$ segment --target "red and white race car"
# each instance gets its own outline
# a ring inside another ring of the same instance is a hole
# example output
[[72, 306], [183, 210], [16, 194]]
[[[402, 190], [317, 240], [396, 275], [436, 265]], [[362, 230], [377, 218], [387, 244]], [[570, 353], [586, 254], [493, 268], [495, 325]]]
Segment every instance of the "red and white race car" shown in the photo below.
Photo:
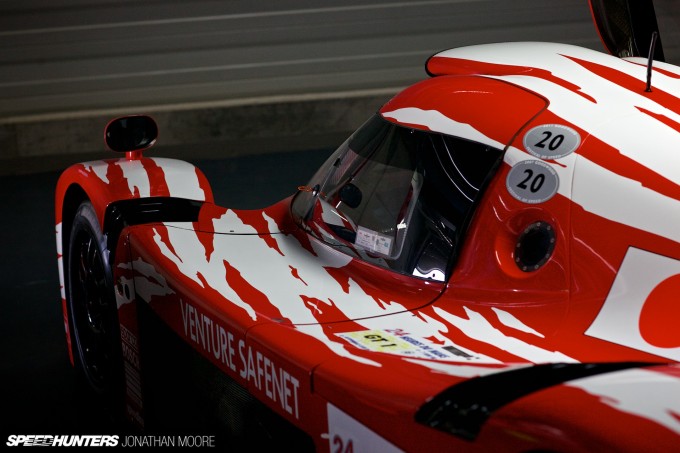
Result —
[[[155, 140], [157, 128], [148, 116], [133, 116], [113, 120], [106, 128], [107, 144], [127, 157], [73, 165], [62, 174], [56, 192], [56, 225], [65, 327], [73, 362], [96, 393], [121, 400], [128, 418], [146, 429], [184, 428], [181, 415], [192, 412], [236, 437], [250, 434], [320, 451], [347, 452], [374, 451], [680, 451], [680, 68], [663, 62], [651, 2], [591, 1], [591, 9], [610, 55], [574, 46], [545, 43], [505, 43], [458, 48], [435, 54], [425, 65], [431, 77], [402, 91], [356, 131], [295, 195], [263, 210], [235, 210], [215, 205], [209, 183], [199, 169], [182, 161], [141, 156]], [[618, 30], [607, 17], [629, 18], [628, 26]]]

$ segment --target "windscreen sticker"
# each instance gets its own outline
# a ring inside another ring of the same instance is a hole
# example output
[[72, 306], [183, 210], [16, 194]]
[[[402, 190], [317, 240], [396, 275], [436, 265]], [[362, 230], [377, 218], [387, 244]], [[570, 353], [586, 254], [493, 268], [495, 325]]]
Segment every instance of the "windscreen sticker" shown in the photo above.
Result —
[[457, 347], [452, 345], [441, 345], [435, 344], [423, 338], [419, 338], [408, 334], [395, 335], [383, 330], [367, 330], [365, 331], [348, 332], [337, 335], [355, 346], [359, 348], [376, 352], [382, 352], [418, 358], [441, 360], [476, 360], [479, 358]]
[[392, 244], [392, 238], [369, 229], [362, 226], [359, 226], [356, 233], [355, 245], [359, 246], [369, 251], [384, 255], [389, 256]]
[[531, 154], [542, 159], [550, 160], [564, 157], [570, 154], [580, 146], [581, 140], [579, 133], [573, 129], [564, 125], [552, 124], [545, 124], [533, 128], [526, 133], [523, 140], [524, 148]]
[[512, 167], [506, 179], [506, 186], [511, 195], [520, 201], [530, 204], [538, 204], [549, 200], [556, 194], [559, 186], [559, 178], [556, 171], [548, 164], [542, 161], [532, 159], [519, 162]]

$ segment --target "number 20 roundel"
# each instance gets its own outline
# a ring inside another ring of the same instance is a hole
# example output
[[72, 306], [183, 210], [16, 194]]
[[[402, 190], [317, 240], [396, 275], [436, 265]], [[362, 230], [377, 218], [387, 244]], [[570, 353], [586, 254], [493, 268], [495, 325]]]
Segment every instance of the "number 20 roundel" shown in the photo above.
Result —
[[580, 136], [577, 131], [567, 126], [554, 124], [545, 124], [533, 128], [526, 133], [523, 140], [524, 147], [528, 152], [536, 157], [547, 160], [558, 159], [566, 156], [573, 152], [580, 146], [581, 140]]
[[553, 197], [557, 191], [559, 186], [559, 178], [556, 171], [547, 163], [537, 160], [530, 159], [518, 163], [513, 166], [507, 176], [506, 183], [507, 189], [513, 197], [525, 203], [532, 204], [542, 203]]
[[[546, 163], [539, 160], [526, 160], [517, 164], [510, 170], [506, 182], [507, 189], [515, 198], [525, 203], [532, 204], [542, 203], [553, 197], [559, 188], [559, 177], [553, 168]], [[567, 126], [555, 124], [545, 124], [534, 127], [525, 134], [523, 141], [525, 149], [533, 156], [546, 160], [552, 160], [567, 156], [573, 152], [580, 146], [581, 138], [577, 131]]]

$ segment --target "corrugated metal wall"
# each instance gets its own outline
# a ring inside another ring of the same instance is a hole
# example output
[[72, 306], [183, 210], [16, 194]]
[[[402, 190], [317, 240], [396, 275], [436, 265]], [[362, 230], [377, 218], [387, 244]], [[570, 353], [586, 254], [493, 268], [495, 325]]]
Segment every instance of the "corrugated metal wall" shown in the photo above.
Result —
[[598, 48], [599, 44], [585, 0], [419, 0], [405, 1], [371, 0], [304, 1], [286, 0], [246, 1], [126, 0], [27, 0], [0, 2], [0, 118], [71, 111], [309, 93], [404, 86], [424, 76], [423, 61], [437, 50], [469, 44], [510, 40], [541, 40], [566, 42]]
[[[447, 48], [500, 41], [555, 41], [602, 49], [590, 17], [587, 0], [220, 0], [0, 0], [0, 174], [31, 172], [57, 168], [102, 152], [101, 130], [111, 116], [129, 113], [153, 113], [161, 127], [160, 147], [182, 147], [173, 154], [181, 158], [198, 155], [222, 157], [257, 150], [267, 152], [313, 146], [333, 146], [336, 139], [352, 130], [397, 90], [427, 76], [422, 65], [431, 54]], [[680, 16], [678, 0], [655, 0], [668, 59], [680, 63]]]

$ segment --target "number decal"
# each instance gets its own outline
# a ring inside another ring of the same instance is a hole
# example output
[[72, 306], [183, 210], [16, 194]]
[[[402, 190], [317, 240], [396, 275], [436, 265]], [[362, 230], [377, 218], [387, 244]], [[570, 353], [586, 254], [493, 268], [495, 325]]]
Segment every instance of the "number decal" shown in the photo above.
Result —
[[506, 181], [506, 186], [511, 195], [522, 202], [532, 204], [542, 203], [553, 197], [557, 191], [559, 184], [559, 179], [555, 170], [545, 162], [537, 160], [526, 160], [518, 163], [512, 168], [508, 174]]
[[567, 156], [574, 151], [580, 146], [581, 140], [580, 136], [577, 131], [569, 127], [555, 124], [545, 124], [533, 128], [526, 133], [523, 140], [523, 143], [527, 151], [531, 154], [542, 159], [552, 160]]
[[550, 131], [543, 131], [544, 138], [533, 146], [540, 148], [545, 148], [545, 142], [549, 140], [548, 147], [549, 151], [556, 151], [560, 146], [563, 142], [565, 138], [563, 134], [558, 134], [551, 138], [554, 134]]
[[[534, 178], [534, 171], [530, 169], [524, 169], [524, 174], [528, 175], [516, 186], [524, 190], [529, 189], [532, 193], [536, 193], [540, 190], [543, 185], [545, 181], [545, 174], [539, 172]], [[530, 182], [529, 186], [526, 185]]]
[[545, 131], [543, 133], [544, 137], [543, 139], [534, 145], [535, 146], [539, 148], [545, 148], [545, 141], [547, 141], [551, 136], [552, 135], [551, 132]]
[[534, 178], [534, 179], [531, 184], [530, 189], [532, 193], [536, 193], [540, 190], [543, 185], [545, 181], [545, 174], [541, 173]]
[[345, 441], [338, 435], [335, 435], [332, 440], [333, 446], [333, 453], [353, 453], [353, 444], [352, 439]]
[[530, 180], [533, 175], [533, 171], [529, 169], [525, 169], [524, 172], [528, 176], [518, 184], [516, 186], [520, 188], [526, 190], [528, 187], [526, 183]]

